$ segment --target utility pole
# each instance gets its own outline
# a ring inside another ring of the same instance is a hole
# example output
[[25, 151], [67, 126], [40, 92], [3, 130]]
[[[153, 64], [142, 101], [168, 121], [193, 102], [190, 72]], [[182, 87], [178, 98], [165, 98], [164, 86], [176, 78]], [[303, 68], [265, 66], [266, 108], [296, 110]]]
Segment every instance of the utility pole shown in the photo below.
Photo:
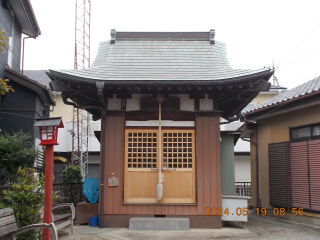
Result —
[[[91, 0], [76, 0], [75, 15], [75, 46], [74, 65], [74, 69], [84, 69], [90, 67], [90, 31], [91, 9]], [[84, 109], [74, 108], [73, 115], [73, 131], [72, 154], [72, 165], [78, 165], [81, 167], [83, 179], [87, 177], [88, 169], [88, 145], [89, 123], [89, 119], [88, 114]]]

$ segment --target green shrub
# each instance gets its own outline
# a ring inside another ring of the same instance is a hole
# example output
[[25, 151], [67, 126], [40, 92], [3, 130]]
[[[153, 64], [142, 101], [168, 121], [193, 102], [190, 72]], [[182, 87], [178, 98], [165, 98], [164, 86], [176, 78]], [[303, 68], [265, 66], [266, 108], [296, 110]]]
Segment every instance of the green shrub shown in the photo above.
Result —
[[[13, 209], [18, 227], [20, 228], [27, 225], [34, 224], [42, 222], [42, 211], [44, 196], [44, 178], [43, 174], [38, 174], [38, 178], [36, 175], [36, 170], [34, 169], [23, 168], [19, 167], [17, 173], [17, 178], [15, 182], [9, 183], [13, 190], [4, 190], [4, 198], [11, 204], [5, 207], [12, 207]], [[19, 240], [23, 240], [38, 239], [41, 235], [41, 230], [32, 230], [20, 234], [18, 237]]]
[[25, 133], [21, 131], [12, 135], [12, 136], [6, 133], [0, 136], [0, 169], [2, 169], [2, 173], [0, 175], [0, 185], [4, 185], [8, 180], [12, 181], [12, 180], [16, 175], [18, 167], [29, 167], [34, 162], [36, 157], [37, 157], [38, 151], [32, 144], [32, 138], [31, 134]]
[[77, 183], [82, 181], [81, 169], [80, 166], [70, 166], [63, 170], [61, 175], [64, 183]]

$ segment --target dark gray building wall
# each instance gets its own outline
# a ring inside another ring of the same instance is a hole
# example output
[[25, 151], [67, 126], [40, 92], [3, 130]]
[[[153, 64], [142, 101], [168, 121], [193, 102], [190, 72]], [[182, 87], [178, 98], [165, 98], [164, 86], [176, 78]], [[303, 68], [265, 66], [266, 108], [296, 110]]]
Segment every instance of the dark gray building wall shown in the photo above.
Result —
[[[14, 21], [12, 17], [11, 10], [3, 8], [3, 0], [1, 0], [0, 9], [0, 26], [5, 32], [6, 37], [8, 37], [12, 36], [12, 23], [14, 22], [13, 47], [12, 45], [12, 64], [11, 68], [15, 71], [20, 72], [21, 47], [21, 36], [22, 38], [21, 32], [22, 30], [20, 25], [16, 17], [14, 17]], [[4, 52], [0, 53], [0, 77], [3, 78], [4, 76], [4, 70], [8, 60], [8, 52]]]
[[36, 111], [35, 116], [35, 118], [42, 118], [49, 117], [49, 109], [50, 111], [49, 107], [45, 106], [42, 101], [38, 95], [36, 95], [35, 101], [36, 99], [35, 106]]
[[2, 95], [0, 118], [0, 128], [4, 132], [11, 134], [17, 132], [21, 129], [25, 132], [33, 132], [33, 127], [35, 116], [36, 116], [35, 107], [37, 93], [12, 81], [11, 80], [10, 85], [15, 89], [14, 93], [10, 92], [3, 96]]
[[[10, 11], [4, 8], [3, 7], [3, 0], [1, 0], [0, 9], [0, 26], [5, 32], [6, 37], [9, 37], [11, 33], [12, 23], [12, 19]], [[4, 71], [8, 56], [8, 52], [3, 52], [1, 53], [0, 54], [0, 78], [4, 78]]]
[[35, 97], [36, 93], [33, 91], [21, 85], [16, 83], [13, 81], [11, 81], [10, 84], [15, 91], [16, 92], [9, 92], [4, 96], [2, 97], [1, 108], [4, 109], [10, 108], [11, 109], [30, 109], [35, 110]]
[[12, 55], [13, 53], [12, 61], [12, 65], [11, 69], [12, 69], [17, 72], [20, 73], [20, 68], [21, 50], [21, 41], [22, 33], [21, 35], [22, 29], [16, 17], [14, 20], [15, 27], [14, 28], [13, 48]]

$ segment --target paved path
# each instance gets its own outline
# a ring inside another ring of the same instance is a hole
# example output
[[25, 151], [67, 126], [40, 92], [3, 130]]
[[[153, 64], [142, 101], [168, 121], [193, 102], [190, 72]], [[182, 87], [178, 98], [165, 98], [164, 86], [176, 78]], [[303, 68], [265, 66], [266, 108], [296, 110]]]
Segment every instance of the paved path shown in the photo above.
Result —
[[151, 239], [168, 240], [180, 239], [187, 240], [196, 240], [221, 239], [225, 240], [230, 239], [288, 239], [292, 240], [299, 239], [320, 239], [320, 227], [305, 224], [301, 224], [285, 220], [264, 216], [249, 216], [249, 221], [245, 225], [244, 229], [240, 228], [238, 224], [228, 225], [222, 229], [192, 229], [186, 232], [180, 231], [130, 231], [125, 228], [104, 228], [92, 227], [85, 225], [79, 226], [75, 226], [75, 235], [69, 237], [63, 230], [59, 232], [59, 239], [68, 240], [103, 240], [107, 239], [112, 240], [147, 240]]

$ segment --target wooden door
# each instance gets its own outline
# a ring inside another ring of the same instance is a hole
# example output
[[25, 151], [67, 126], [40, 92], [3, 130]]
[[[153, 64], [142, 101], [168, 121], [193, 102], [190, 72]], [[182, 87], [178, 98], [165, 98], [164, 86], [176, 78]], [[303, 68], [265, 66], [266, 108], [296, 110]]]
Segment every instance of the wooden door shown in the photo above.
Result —
[[153, 129], [152, 130], [140, 129], [125, 129], [125, 157], [124, 202], [131, 203], [157, 203], [157, 171], [151, 170], [158, 167], [158, 131]]
[[[159, 142], [157, 129], [126, 129], [125, 134], [125, 157], [124, 202], [129, 203], [195, 203], [195, 141], [194, 130], [180, 130], [166, 129], [161, 131], [162, 135], [161, 142], [162, 142], [161, 155], [161, 166], [159, 166]], [[157, 198], [157, 192], [158, 174], [157, 169], [160, 167], [163, 173], [163, 196], [160, 202]]]
[[164, 179], [163, 184], [163, 197], [160, 202], [163, 203], [196, 203], [195, 194], [195, 141], [194, 130], [174, 130], [168, 129], [162, 131], [162, 163]]

